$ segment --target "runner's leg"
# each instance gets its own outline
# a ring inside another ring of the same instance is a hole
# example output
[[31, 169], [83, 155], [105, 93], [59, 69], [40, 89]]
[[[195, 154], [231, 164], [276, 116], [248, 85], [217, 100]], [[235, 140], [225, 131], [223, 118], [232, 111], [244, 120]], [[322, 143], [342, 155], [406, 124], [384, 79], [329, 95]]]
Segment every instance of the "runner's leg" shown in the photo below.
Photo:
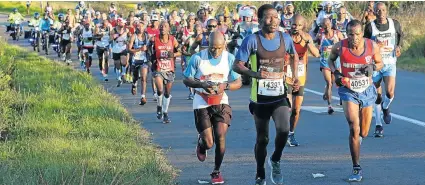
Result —
[[228, 124], [222, 122], [218, 122], [218, 123], [214, 125], [214, 137], [216, 146], [215, 151], [215, 164], [214, 171], [219, 171], [224, 157], [225, 151], [226, 134], [228, 129]]
[[353, 166], [359, 165], [360, 144], [360, 126], [359, 109], [360, 109], [359, 105], [352, 102], [343, 100], [343, 108], [346, 119], [349, 125], [350, 132], [349, 135], [349, 143]]
[[254, 114], [254, 118], [256, 127], [256, 133], [257, 131], [256, 138], [256, 142], [254, 150], [255, 154], [255, 157], [257, 165], [257, 172], [256, 177], [258, 177], [262, 179], [265, 179], [265, 169], [264, 164], [266, 159], [267, 153], [267, 147], [269, 140], [269, 122], [270, 118], [266, 119], [259, 118], [259, 117]]
[[290, 127], [289, 120], [290, 115], [288, 106], [278, 106], [273, 112], [272, 116], [273, 120], [275, 123], [276, 130], [275, 145], [275, 149], [273, 155], [271, 156], [271, 160], [275, 162], [280, 161], [280, 159], [282, 155], [282, 153], [287, 141]]
[[328, 107], [328, 113], [331, 114], [333, 113], [333, 109], [331, 104], [332, 94], [332, 75], [330, 70], [324, 69], [323, 68], [322, 73], [326, 84], [325, 91], [323, 97], [324, 100], [327, 101]]

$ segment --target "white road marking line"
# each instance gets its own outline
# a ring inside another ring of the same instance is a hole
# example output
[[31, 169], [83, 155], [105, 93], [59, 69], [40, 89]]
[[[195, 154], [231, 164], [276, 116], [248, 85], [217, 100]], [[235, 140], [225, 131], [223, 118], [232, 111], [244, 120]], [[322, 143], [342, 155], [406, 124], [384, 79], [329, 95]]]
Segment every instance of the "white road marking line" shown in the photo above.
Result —
[[[425, 122], [410, 118], [397, 114], [393, 113], [391, 113], [392, 116], [397, 119], [401, 120], [418, 125], [419, 126], [425, 127]], [[320, 92], [316, 91], [306, 88], [305, 87], [304, 91], [321, 96], [323, 96], [323, 92]], [[339, 97], [333, 96], [332, 97], [333, 100], [338, 100], [339, 102]]]

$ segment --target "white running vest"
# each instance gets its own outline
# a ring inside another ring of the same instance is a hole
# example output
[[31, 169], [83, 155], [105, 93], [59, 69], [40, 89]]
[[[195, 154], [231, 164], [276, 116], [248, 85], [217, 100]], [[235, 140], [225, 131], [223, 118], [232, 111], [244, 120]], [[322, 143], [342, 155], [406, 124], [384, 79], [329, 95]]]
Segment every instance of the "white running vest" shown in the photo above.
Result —
[[114, 41], [114, 42], [112, 50], [113, 53], [120, 53], [126, 49], [127, 36], [128, 35], [124, 34], [120, 36]]
[[[88, 47], [93, 47], [93, 34], [92, 29], [89, 29], [87, 32], [84, 27], [82, 34], [83, 42], [83, 46]], [[91, 40], [88, 39], [91, 38]]]
[[[198, 67], [197, 68], [197, 73], [195, 77], [196, 78], [197, 78], [201, 81], [208, 81], [218, 83], [228, 82], [228, 78], [231, 68], [231, 66], [229, 66], [228, 56], [228, 52], [227, 51], [223, 51], [220, 62], [216, 65], [215, 66], [211, 65], [210, 61], [208, 60], [201, 60]], [[195, 94], [193, 102], [193, 109], [198, 109], [210, 107], [200, 95], [196, 94]], [[227, 95], [224, 91], [223, 94], [220, 104], [229, 104], [228, 101], [228, 97]], [[196, 91], [207, 94], [204, 89], [200, 88], [195, 88]], [[208, 50], [203, 50], [200, 52], [204, 52], [208, 53]]]
[[108, 28], [104, 28], [103, 30], [102, 28], [99, 30], [102, 34], [103, 32], [103, 35], [100, 40], [101, 41], [97, 41], [96, 44], [98, 46], [104, 48], [108, 46], [109, 46], [110, 32], [109, 33]]
[[395, 53], [396, 43], [396, 32], [393, 20], [391, 18], [387, 18], [389, 26], [389, 29], [385, 31], [379, 31], [376, 26], [374, 21], [371, 22], [372, 32], [372, 40], [373, 40], [378, 43], [378, 45], [382, 44], [382, 46], [380, 49], [380, 51], [382, 58], [384, 64], [396, 64], [397, 58]]

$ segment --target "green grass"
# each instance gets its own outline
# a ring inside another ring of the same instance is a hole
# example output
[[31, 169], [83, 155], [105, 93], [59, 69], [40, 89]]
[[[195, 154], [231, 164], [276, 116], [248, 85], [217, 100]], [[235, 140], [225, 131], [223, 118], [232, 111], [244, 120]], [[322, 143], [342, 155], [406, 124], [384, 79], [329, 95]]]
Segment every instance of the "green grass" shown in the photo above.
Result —
[[[3, 1], [5, 2], [0, 2], [0, 12], [3, 13], [7, 14], [11, 13], [14, 8], [17, 8], [20, 13], [24, 16], [27, 16], [26, 1], [7, 2]], [[50, 3], [53, 8], [55, 14], [60, 13], [66, 13], [67, 8], [75, 9], [76, 5], [77, 5], [77, 1], [73, 2], [57, 2], [51, 1]], [[31, 2], [30, 11], [30, 15], [32, 15], [36, 12], [40, 13], [40, 14], [44, 13], [44, 7], [46, 6], [46, 2], [43, 2], [43, 10], [41, 9], [40, 2], [36, 1]]]
[[152, 144], [148, 133], [141, 128], [139, 123], [135, 122], [117, 99], [105, 91], [97, 81], [87, 74], [80, 73], [60, 64], [51, 61], [32, 52], [28, 52], [20, 48], [0, 42], [0, 130], [7, 134], [7, 139], [0, 142], [0, 184], [138, 184], [150, 184], [166, 185], [172, 182], [175, 172], [164, 157], [162, 151]]

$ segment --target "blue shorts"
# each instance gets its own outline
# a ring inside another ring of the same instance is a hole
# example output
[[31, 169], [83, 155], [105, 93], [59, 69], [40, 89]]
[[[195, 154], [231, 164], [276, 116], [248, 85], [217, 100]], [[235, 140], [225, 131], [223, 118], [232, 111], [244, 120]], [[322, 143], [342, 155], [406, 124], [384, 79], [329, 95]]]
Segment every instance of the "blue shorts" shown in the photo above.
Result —
[[374, 105], [377, 98], [377, 91], [374, 85], [370, 85], [365, 91], [361, 93], [355, 92], [351, 90], [346, 87], [339, 87], [338, 89], [338, 93], [342, 101], [349, 101], [354, 103], [360, 105], [361, 108], [368, 107]]
[[[322, 69], [329, 70], [330, 70], [330, 67], [329, 67], [327, 59], [325, 60], [324, 61], [321, 57], [320, 62], [320, 71], [324, 70]], [[336, 69], [340, 69], [340, 58], [338, 57], [336, 61], [335, 60]]]
[[377, 82], [381, 80], [382, 80], [382, 78], [386, 76], [390, 76], [395, 77], [396, 75], [396, 64], [384, 64], [384, 67], [379, 71], [374, 71], [372, 79], [373, 79], [373, 82]]

